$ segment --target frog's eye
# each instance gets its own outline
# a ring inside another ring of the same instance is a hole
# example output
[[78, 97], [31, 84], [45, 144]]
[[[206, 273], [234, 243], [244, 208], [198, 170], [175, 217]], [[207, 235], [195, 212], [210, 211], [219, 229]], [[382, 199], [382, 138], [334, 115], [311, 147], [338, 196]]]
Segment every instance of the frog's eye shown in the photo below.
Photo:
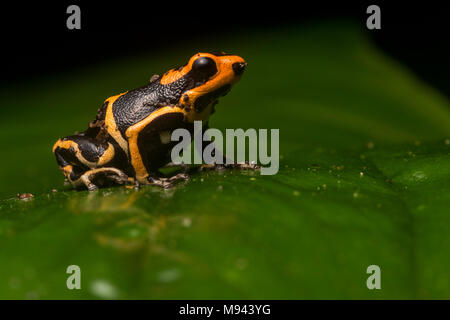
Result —
[[198, 77], [206, 80], [207, 79], [217, 73], [217, 68], [216, 64], [213, 59], [212, 59], [208, 57], [201, 57], [196, 60], [195, 61], [192, 66], [192, 70], [195, 74]]

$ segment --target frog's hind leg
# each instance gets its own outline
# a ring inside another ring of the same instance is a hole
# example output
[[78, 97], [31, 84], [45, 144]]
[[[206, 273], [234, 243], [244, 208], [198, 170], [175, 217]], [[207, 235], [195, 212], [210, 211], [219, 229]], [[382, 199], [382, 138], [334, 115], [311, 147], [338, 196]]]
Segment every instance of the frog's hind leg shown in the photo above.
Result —
[[76, 187], [85, 186], [89, 191], [93, 191], [98, 189], [98, 184], [103, 186], [107, 184], [107, 180], [111, 181], [116, 184], [123, 184], [129, 181], [128, 176], [120, 170], [115, 168], [98, 168], [89, 170], [84, 173], [76, 180], [71, 183]]
[[100, 186], [115, 184], [122, 184], [128, 181], [128, 176], [122, 171], [116, 168], [112, 165], [114, 160], [115, 150], [114, 146], [110, 143], [105, 141], [100, 141], [81, 135], [75, 135], [57, 141], [54, 146], [53, 150], [60, 168], [67, 179], [75, 188], [85, 187], [89, 190], [95, 190]]

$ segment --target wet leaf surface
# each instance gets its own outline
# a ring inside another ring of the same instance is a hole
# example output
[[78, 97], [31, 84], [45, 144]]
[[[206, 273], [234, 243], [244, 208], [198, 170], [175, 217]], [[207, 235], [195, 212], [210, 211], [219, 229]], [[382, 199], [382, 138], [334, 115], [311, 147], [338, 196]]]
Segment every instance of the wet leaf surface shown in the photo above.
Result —
[[[0, 92], [2, 108], [0, 145], [5, 152], [0, 162], [0, 254], [0, 298], [250, 298], [295, 299], [308, 298], [450, 298], [450, 266], [449, 248], [450, 196], [450, 117], [448, 101], [373, 47], [355, 25], [341, 22], [328, 25], [307, 25], [302, 28], [267, 32], [256, 31], [246, 37], [220, 39], [218, 47], [243, 55], [250, 65], [243, 79], [219, 105], [210, 126], [220, 128], [280, 128], [280, 172], [273, 176], [262, 176], [253, 172], [228, 171], [196, 173], [186, 182], [168, 190], [150, 186], [135, 190], [122, 187], [103, 189], [97, 192], [74, 191], [64, 186], [50, 148], [57, 138], [84, 129], [106, 97], [141, 85], [155, 72], [164, 72], [167, 67], [180, 64], [196, 50], [157, 53], [111, 62], [74, 73], [6, 89]], [[74, 263], [82, 269], [82, 290], [67, 290], [65, 269]], [[380, 265], [382, 274], [382, 290], [368, 290], [366, 268], [373, 264]], [[16, 193], [33, 192], [34, 198], [17, 200]]]

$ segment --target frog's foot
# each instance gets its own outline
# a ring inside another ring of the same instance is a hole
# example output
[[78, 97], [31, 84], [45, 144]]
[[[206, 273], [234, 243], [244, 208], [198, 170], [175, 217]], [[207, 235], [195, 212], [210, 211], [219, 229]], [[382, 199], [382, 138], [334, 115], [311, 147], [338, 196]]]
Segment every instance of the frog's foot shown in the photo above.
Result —
[[168, 178], [168, 181], [172, 183], [178, 181], [184, 180], [188, 180], [190, 178], [188, 174], [184, 173], [179, 173], [173, 176]]
[[260, 170], [261, 166], [253, 162], [250, 162], [246, 161], [245, 163], [231, 164], [218, 164], [214, 163], [210, 164], [206, 164], [202, 165], [199, 169], [200, 171], [215, 170], [219, 171], [222, 170], [229, 169], [250, 170]]
[[89, 191], [93, 191], [98, 190], [98, 185], [106, 185], [110, 182], [121, 185], [129, 181], [128, 176], [120, 170], [115, 168], [96, 168], [88, 171], [81, 175], [79, 179], [71, 183], [77, 187], [84, 185]]
[[147, 179], [150, 185], [156, 185], [162, 187], [166, 189], [173, 187], [175, 182], [182, 180], [188, 180], [190, 176], [185, 173], [179, 173], [169, 178], [161, 177], [149, 176]]

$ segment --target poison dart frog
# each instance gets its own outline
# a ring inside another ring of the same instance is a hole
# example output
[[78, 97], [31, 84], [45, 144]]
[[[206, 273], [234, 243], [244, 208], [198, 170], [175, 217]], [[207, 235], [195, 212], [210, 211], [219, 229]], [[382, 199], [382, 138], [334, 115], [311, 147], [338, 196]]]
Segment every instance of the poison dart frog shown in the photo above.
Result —
[[[184, 128], [193, 133], [193, 121], [202, 121], [203, 126], [207, 128], [209, 116], [214, 112], [214, 106], [220, 97], [228, 93], [232, 85], [239, 81], [247, 65], [244, 59], [239, 56], [217, 52], [198, 53], [191, 57], [186, 65], [172, 69], [161, 76], [154, 75], [148, 84], [140, 88], [109, 97], [98, 111], [95, 119], [90, 122], [87, 130], [58, 140], [53, 147], [57, 162], [66, 179], [76, 188], [86, 188], [91, 191], [101, 186], [129, 183], [158, 185], [166, 188], [171, 187], [176, 180], [188, 179], [187, 173], [180, 173], [170, 177], [163, 177], [159, 169], [170, 163], [170, 152], [175, 144], [170, 138], [170, 132], [178, 128]], [[237, 164], [232, 167], [250, 166]]]

